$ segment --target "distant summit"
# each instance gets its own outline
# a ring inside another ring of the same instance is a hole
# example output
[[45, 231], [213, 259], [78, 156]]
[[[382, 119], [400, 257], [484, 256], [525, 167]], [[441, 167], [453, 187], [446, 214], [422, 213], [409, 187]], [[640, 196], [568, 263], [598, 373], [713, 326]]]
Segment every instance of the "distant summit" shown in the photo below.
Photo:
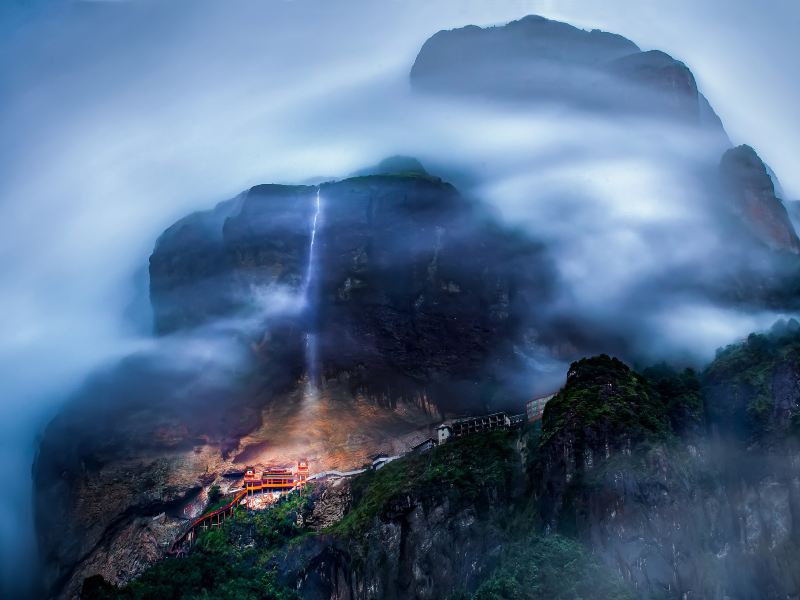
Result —
[[[529, 16], [502, 26], [483, 28], [472, 25], [456, 29], [439, 31], [426, 41], [417, 57], [411, 73], [412, 81], [422, 84], [441, 78], [443, 69], [449, 68], [454, 76], [463, 75], [466, 69], [477, 71], [492, 63], [499, 67], [501, 62], [512, 60], [513, 64], [507, 65], [516, 71], [527, 63], [538, 62], [562, 66], [575, 65], [594, 67], [640, 51], [637, 45], [622, 36], [597, 30], [586, 31], [565, 23], [550, 20], [540, 16]], [[504, 74], [511, 75], [510, 69]]]
[[502, 26], [483, 28], [472, 26], [439, 32], [427, 40], [420, 51], [410, 73], [411, 82], [415, 88], [429, 92], [474, 95], [490, 98], [527, 102], [566, 103], [585, 109], [645, 113], [676, 118], [722, 131], [721, 122], [697, 87], [694, 77], [686, 65], [661, 51], [644, 52], [633, 42], [622, 36], [594, 29], [589, 31], [539, 16], [529, 16]]
[[395, 155], [386, 158], [375, 165], [355, 172], [352, 176], [391, 175], [413, 174], [416, 175], [430, 175], [419, 160], [414, 157], [399, 155]]
[[666, 120], [694, 128], [714, 143], [714, 149], [722, 154], [720, 170], [708, 174], [714, 188], [719, 189], [751, 238], [772, 251], [800, 254], [800, 242], [791, 218], [800, 223], [800, 209], [790, 204], [787, 209], [781, 200], [777, 177], [749, 145], [732, 148], [721, 121], [699, 89], [694, 75], [686, 64], [659, 50], [642, 51], [636, 44], [622, 36], [594, 29], [589, 31], [539, 16], [529, 16], [502, 26], [482, 28], [473, 25], [436, 33], [424, 43], [410, 72], [411, 85], [419, 92], [528, 105], [542, 104], [601, 112], [603, 116], [640, 116]]

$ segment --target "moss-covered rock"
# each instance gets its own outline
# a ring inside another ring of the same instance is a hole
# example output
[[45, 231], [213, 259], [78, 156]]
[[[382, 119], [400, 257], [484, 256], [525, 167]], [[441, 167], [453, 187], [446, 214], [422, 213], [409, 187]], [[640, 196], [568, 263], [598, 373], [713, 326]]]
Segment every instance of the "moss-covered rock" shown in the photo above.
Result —
[[320, 537], [305, 539], [284, 561], [291, 566], [304, 598], [400, 599], [405, 598], [535, 598], [544, 594], [559, 598], [625, 598], [623, 582], [615, 572], [591, 558], [580, 542], [559, 536], [546, 536], [539, 531], [534, 513], [527, 502], [524, 462], [538, 432], [529, 429], [523, 432], [497, 432], [453, 440], [430, 452], [412, 455], [353, 480], [353, 508], [343, 520]]
[[587, 552], [584, 546], [575, 540], [559, 535], [533, 536], [510, 544], [503, 550], [499, 566], [472, 596], [473, 600], [537, 600], [543, 598], [554, 600], [600, 599], [605, 600], [631, 600], [637, 596], [624, 585], [618, 576], [603, 566]]
[[703, 374], [709, 422], [716, 432], [735, 437], [746, 443], [769, 446], [800, 433], [800, 324], [794, 319], [777, 323], [768, 333], [750, 335], [742, 342], [718, 351], [716, 358]]
[[568, 437], [579, 451], [594, 451], [608, 447], [613, 450], [650, 439], [661, 439], [671, 432], [667, 406], [659, 394], [643, 376], [639, 375], [618, 359], [604, 355], [595, 357], [579, 360], [571, 365], [565, 386], [546, 406], [543, 414], [541, 445], [546, 447], [556, 442], [557, 437]]
[[648, 381], [652, 388], [659, 396], [667, 413], [673, 433], [680, 435], [700, 434], [705, 424], [704, 414], [705, 406], [700, 376], [694, 369], [690, 368], [679, 371], [665, 363], [662, 363], [643, 370], [642, 374]]
[[81, 598], [85, 600], [146, 600], [150, 599], [177, 600], [189, 598], [288, 600], [297, 598], [297, 594], [290, 588], [280, 583], [274, 570], [268, 567], [275, 552], [308, 532], [298, 522], [298, 517], [306, 508], [310, 498], [310, 488], [302, 492], [290, 495], [265, 512], [249, 513], [238, 508], [234, 518], [225, 522], [222, 527], [201, 532], [193, 551], [185, 558], [163, 560], [146, 570], [142, 575], [123, 587], [115, 587], [98, 576], [87, 578], [82, 587]]
[[488, 500], [509, 494], [515, 472], [519, 472], [521, 466], [512, 446], [514, 435], [504, 431], [458, 439], [427, 452], [392, 462], [377, 471], [371, 471], [354, 480], [352, 485], [353, 499], [353, 508], [330, 532], [352, 536], [362, 531], [374, 520], [390, 512], [411, 495], [419, 501], [437, 497], [449, 497], [460, 503], [471, 504], [482, 498]]

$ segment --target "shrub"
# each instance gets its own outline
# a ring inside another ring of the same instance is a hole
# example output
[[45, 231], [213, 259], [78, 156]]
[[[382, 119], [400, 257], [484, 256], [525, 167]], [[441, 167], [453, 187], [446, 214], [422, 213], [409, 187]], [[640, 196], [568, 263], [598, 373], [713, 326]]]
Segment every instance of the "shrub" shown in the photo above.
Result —
[[577, 541], [557, 535], [534, 537], [507, 546], [502, 553], [499, 565], [490, 577], [481, 585], [473, 596], [474, 600], [537, 600], [544, 597], [553, 600], [593, 599], [612, 600], [631, 600], [635, 597], [624, 585], [617, 575], [595, 561]]
[[342, 520], [331, 528], [332, 533], [355, 534], [363, 530], [374, 518], [382, 513], [396, 500], [410, 494], [420, 498], [448, 494], [464, 501], [471, 501], [490, 489], [503, 491], [510, 483], [515, 462], [511, 444], [512, 434], [504, 430], [453, 440], [429, 451], [389, 463], [380, 470], [368, 472], [353, 480], [352, 487], [354, 501], [352, 508]]

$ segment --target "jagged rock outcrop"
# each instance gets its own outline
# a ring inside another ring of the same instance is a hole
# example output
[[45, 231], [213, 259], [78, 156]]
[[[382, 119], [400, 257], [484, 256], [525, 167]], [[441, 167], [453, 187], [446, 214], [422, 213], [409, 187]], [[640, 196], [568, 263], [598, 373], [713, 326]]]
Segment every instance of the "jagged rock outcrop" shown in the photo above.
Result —
[[708, 367], [705, 377], [706, 404], [711, 425], [717, 435], [735, 439], [744, 447], [759, 451], [781, 452], [794, 448], [800, 428], [800, 324], [794, 319], [787, 322], [781, 320], [766, 334], [751, 334], [743, 343], [732, 345], [719, 351], [716, 360]]
[[566, 387], [545, 410], [540, 460], [541, 480], [538, 495], [547, 529], [578, 536], [637, 588], [642, 595], [663, 594], [692, 598], [790, 598], [800, 593], [800, 579], [796, 575], [800, 561], [800, 454], [790, 434], [798, 412], [797, 374], [792, 358], [797, 342], [797, 332], [770, 336], [755, 336], [740, 347], [731, 348], [710, 366], [703, 379], [707, 422], [711, 435], [697, 430], [677, 435], [668, 418], [675, 401], [620, 363], [604, 356], [574, 364]]
[[570, 368], [565, 386], [548, 404], [543, 419], [540, 458], [543, 470], [541, 511], [546, 524], [549, 528], [556, 528], [565, 506], [573, 502], [572, 491], [584, 478], [586, 474], [615, 456], [629, 456], [634, 448], [647, 440], [660, 438], [669, 427], [665, 404], [643, 378], [617, 359], [603, 355], [592, 359], [584, 359], [573, 364]]
[[[661, 51], [654, 50], [630, 54], [612, 61], [608, 68], [616, 76], [646, 90], [647, 102], [654, 111], [681, 117], [688, 122], [712, 126], [722, 129], [721, 122], [712, 109], [705, 98], [699, 91], [693, 73], [686, 65]], [[630, 99], [621, 96], [618, 100], [624, 106]]]
[[[353, 543], [326, 537], [309, 540], [304, 547], [293, 550], [279, 565], [287, 575], [287, 582], [296, 585], [302, 597], [307, 599], [372, 600], [409, 598], [432, 599], [446, 597], [455, 590], [475, 590], [496, 565], [506, 533], [486, 514], [486, 510], [475, 506], [458, 506], [458, 501], [447, 499], [425, 500], [408, 496], [392, 504], [385, 518], [368, 529]], [[486, 503], [499, 502], [498, 498], [486, 497]]]
[[325, 482], [315, 485], [312, 508], [306, 515], [301, 514], [300, 520], [302, 525], [317, 531], [322, 531], [338, 523], [352, 507], [352, 492], [349, 479], [343, 478], [338, 478], [329, 483]]
[[75, 598], [84, 578], [99, 573], [115, 584], [125, 583], [162, 557], [184, 525], [183, 518], [192, 514], [181, 514], [200, 491], [198, 478], [218, 459], [210, 452], [192, 453], [164, 452], [159, 456], [142, 456], [141, 452], [125, 461], [111, 461], [95, 449], [90, 453], [66, 456], [75, 452], [60, 438], [46, 437], [35, 467], [37, 491], [35, 505], [40, 548], [46, 567], [41, 578], [51, 593], [57, 591], [61, 597]]
[[796, 254], [800, 253], [800, 241], [783, 203], [776, 195], [775, 186], [766, 166], [756, 153], [750, 146], [742, 145], [727, 151], [722, 158], [720, 168], [726, 191], [731, 201], [731, 206], [748, 226], [752, 234], [760, 241], [773, 249]]

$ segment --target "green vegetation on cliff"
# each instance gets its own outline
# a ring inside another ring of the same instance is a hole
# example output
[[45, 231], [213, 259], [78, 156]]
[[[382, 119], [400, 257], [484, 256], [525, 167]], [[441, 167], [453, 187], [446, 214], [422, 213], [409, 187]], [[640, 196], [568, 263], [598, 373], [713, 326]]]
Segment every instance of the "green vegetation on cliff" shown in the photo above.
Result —
[[665, 402], [644, 377], [634, 372], [620, 360], [604, 355], [580, 360], [571, 365], [565, 387], [546, 405], [542, 421], [541, 445], [547, 445], [557, 434], [568, 431], [574, 438], [576, 443], [591, 442], [590, 437], [597, 437], [597, 431], [602, 429], [604, 438], [619, 441], [629, 439], [636, 442], [662, 438], [670, 432], [670, 423]]
[[275, 573], [270, 569], [269, 563], [277, 549], [306, 532], [297, 523], [297, 515], [308, 505], [310, 489], [301, 493], [287, 496], [269, 510], [250, 513], [238, 508], [234, 519], [226, 521], [221, 528], [201, 532], [191, 553], [183, 559], [165, 559], [154, 565], [127, 586], [117, 588], [98, 576], [88, 578], [84, 583], [81, 598], [85, 600], [148, 600], [156, 598], [160, 600], [216, 599], [223, 600], [294, 600], [297, 596], [293, 591], [278, 583]]
[[504, 548], [499, 566], [489, 578], [481, 585], [473, 596], [473, 600], [537, 600], [544, 597], [553, 600], [572, 600], [596, 598], [606, 600], [627, 600], [635, 598], [634, 594], [610, 571], [599, 564], [578, 541], [558, 535], [532, 537], [510, 544]]
[[594, 501], [617, 494], [615, 486], [621, 477], [628, 477], [643, 494], [647, 490], [657, 490], [661, 485], [659, 465], [669, 463], [673, 471], [681, 470], [680, 436], [687, 432], [699, 430], [703, 422], [703, 400], [699, 378], [693, 370], [677, 372], [663, 364], [646, 370], [646, 375], [637, 373], [616, 358], [602, 355], [574, 362], [570, 368], [566, 385], [546, 406], [542, 421], [542, 433], [533, 465], [533, 480], [538, 481], [539, 493], [537, 504], [540, 518], [552, 530], [575, 537], [583, 537], [589, 522], [597, 517], [592, 513]]
[[378, 471], [370, 471], [355, 479], [352, 486], [354, 502], [351, 510], [340, 522], [333, 526], [331, 532], [344, 535], [355, 535], [370, 525], [373, 520], [391, 507], [392, 503], [410, 495], [417, 497], [451, 495], [466, 502], [474, 501], [482, 494], [490, 490], [505, 492], [510, 484], [515, 464], [515, 458], [512, 444], [514, 435], [503, 430], [487, 434], [473, 436], [455, 440], [426, 452], [413, 455], [391, 462]]
[[123, 588], [116, 588], [97, 575], [85, 580], [81, 595], [82, 600], [186, 600], [193, 599], [236, 600], [293, 600], [298, 597], [290, 590], [276, 583], [274, 574], [254, 566], [248, 567], [235, 549], [219, 542], [218, 531], [200, 538], [205, 543], [189, 556], [183, 559], [167, 559], [148, 569], [142, 576]]
[[[751, 335], [746, 341], [719, 352], [716, 360], [700, 375], [689, 369], [679, 372], [664, 364], [636, 372], [616, 358], [601, 355], [572, 363], [565, 386], [547, 406], [542, 421], [521, 431], [501, 431], [454, 440], [426, 452], [414, 453], [353, 478], [332, 497], [324, 495], [334, 487], [290, 496], [265, 512], [247, 513], [241, 510], [221, 528], [203, 533], [187, 558], [161, 561], [124, 588], [115, 588], [96, 576], [84, 583], [84, 599], [205, 598], [291, 599], [302, 593], [311, 598], [327, 598], [337, 586], [365, 586], [401, 597], [412, 597], [422, 591], [455, 600], [626, 599], [638, 596], [616, 573], [619, 528], [648, 540], [652, 533], [642, 526], [653, 512], [665, 519], [679, 518], [672, 505], [689, 506], [694, 494], [718, 496], [726, 478], [696, 462], [693, 447], [706, 427], [721, 428], [746, 416], [750, 427], [760, 434], [796, 430], [800, 366], [800, 324], [782, 323], [767, 335]], [[311, 509], [344, 516], [320, 534], [302, 523], [321, 523]], [[673, 583], [668, 570], [648, 582], [647, 593], [668, 593]], [[637, 587], [655, 571], [632, 566], [625, 574]], [[683, 544], [694, 543], [690, 527], [678, 538]], [[742, 462], [730, 472], [741, 482]], [[596, 555], [583, 545], [592, 538]], [[606, 547], [591, 536], [605, 536]]]
[[665, 409], [674, 433], [681, 434], [695, 430], [703, 425], [704, 418], [704, 404], [700, 378], [694, 369], [688, 368], [679, 372], [666, 364], [662, 363], [644, 370], [642, 373], [659, 396]]
[[534, 449], [532, 440], [538, 435], [538, 426], [534, 434], [500, 431], [454, 440], [430, 451], [410, 455], [351, 480], [352, 506], [343, 519], [319, 536], [302, 525], [315, 497], [310, 489], [287, 497], [268, 510], [250, 513], [240, 509], [221, 528], [203, 532], [188, 557], [160, 561], [127, 586], [118, 589], [96, 576], [84, 582], [82, 597], [87, 600], [143, 600], [149, 598], [184, 600], [197, 598], [287, 600], [299, 597], [290, 583], [314, 566], [314, 557], [325, 548], [354, 553], [347, 569], [357, 569], [365, 555], [376, 551], [376, 533], [386, 524], [399, 521], [412, 504], [436, 505], [445, 519], [466, 508], [476, 517], [474, 540], [490, 531], [497, 552], [475, 556], [486, 569], [477, 581], [466, 576], [458, 585], [467, 585], [470, 592], [456, 593], [454, 597], [481, 600], [522, 600], [545, 596], [556, 598], [628, 598], [618, 577], [591, 557], [578, 541], [556, 535], [540, 537], [536, 521], [525, 508], [527, 495], [514, 486], [523, 472], [520, 448]]
[[[744, 431], [751, 441], [762, 440], [770, 436], [783, 434], [796, 435], [800, 432], [800, 412], [793, 406], [777, 407], [776, 402], [781, 396], [788, 397], [794, 393], [800, 360], [800, 323], [793, 319], [776, 323], [767, 334], [750, 334], [745, 341], [719, 350], [715, 359], [704, 373], [704, 380], [715, 401], [710, 406], [713, 418], [724, 426]], [[781, 411], [786, 414], [781, 418]]]
[[546, 406], [542, 421], [541, 445], [546, 446], [558, 433], [567, 432], [578, 445], [609, 441], [611, 445], [636, 444], [668, 440], [673, 434], [681, 434], [701, 427], [704, 419], [704, 404], [700, 378], [693, 369], [678, 371], [663, 363], [646, 369], [639, 375], [620, 360], [605, 355], [578, 360], [571, 365], [566, 385]]

